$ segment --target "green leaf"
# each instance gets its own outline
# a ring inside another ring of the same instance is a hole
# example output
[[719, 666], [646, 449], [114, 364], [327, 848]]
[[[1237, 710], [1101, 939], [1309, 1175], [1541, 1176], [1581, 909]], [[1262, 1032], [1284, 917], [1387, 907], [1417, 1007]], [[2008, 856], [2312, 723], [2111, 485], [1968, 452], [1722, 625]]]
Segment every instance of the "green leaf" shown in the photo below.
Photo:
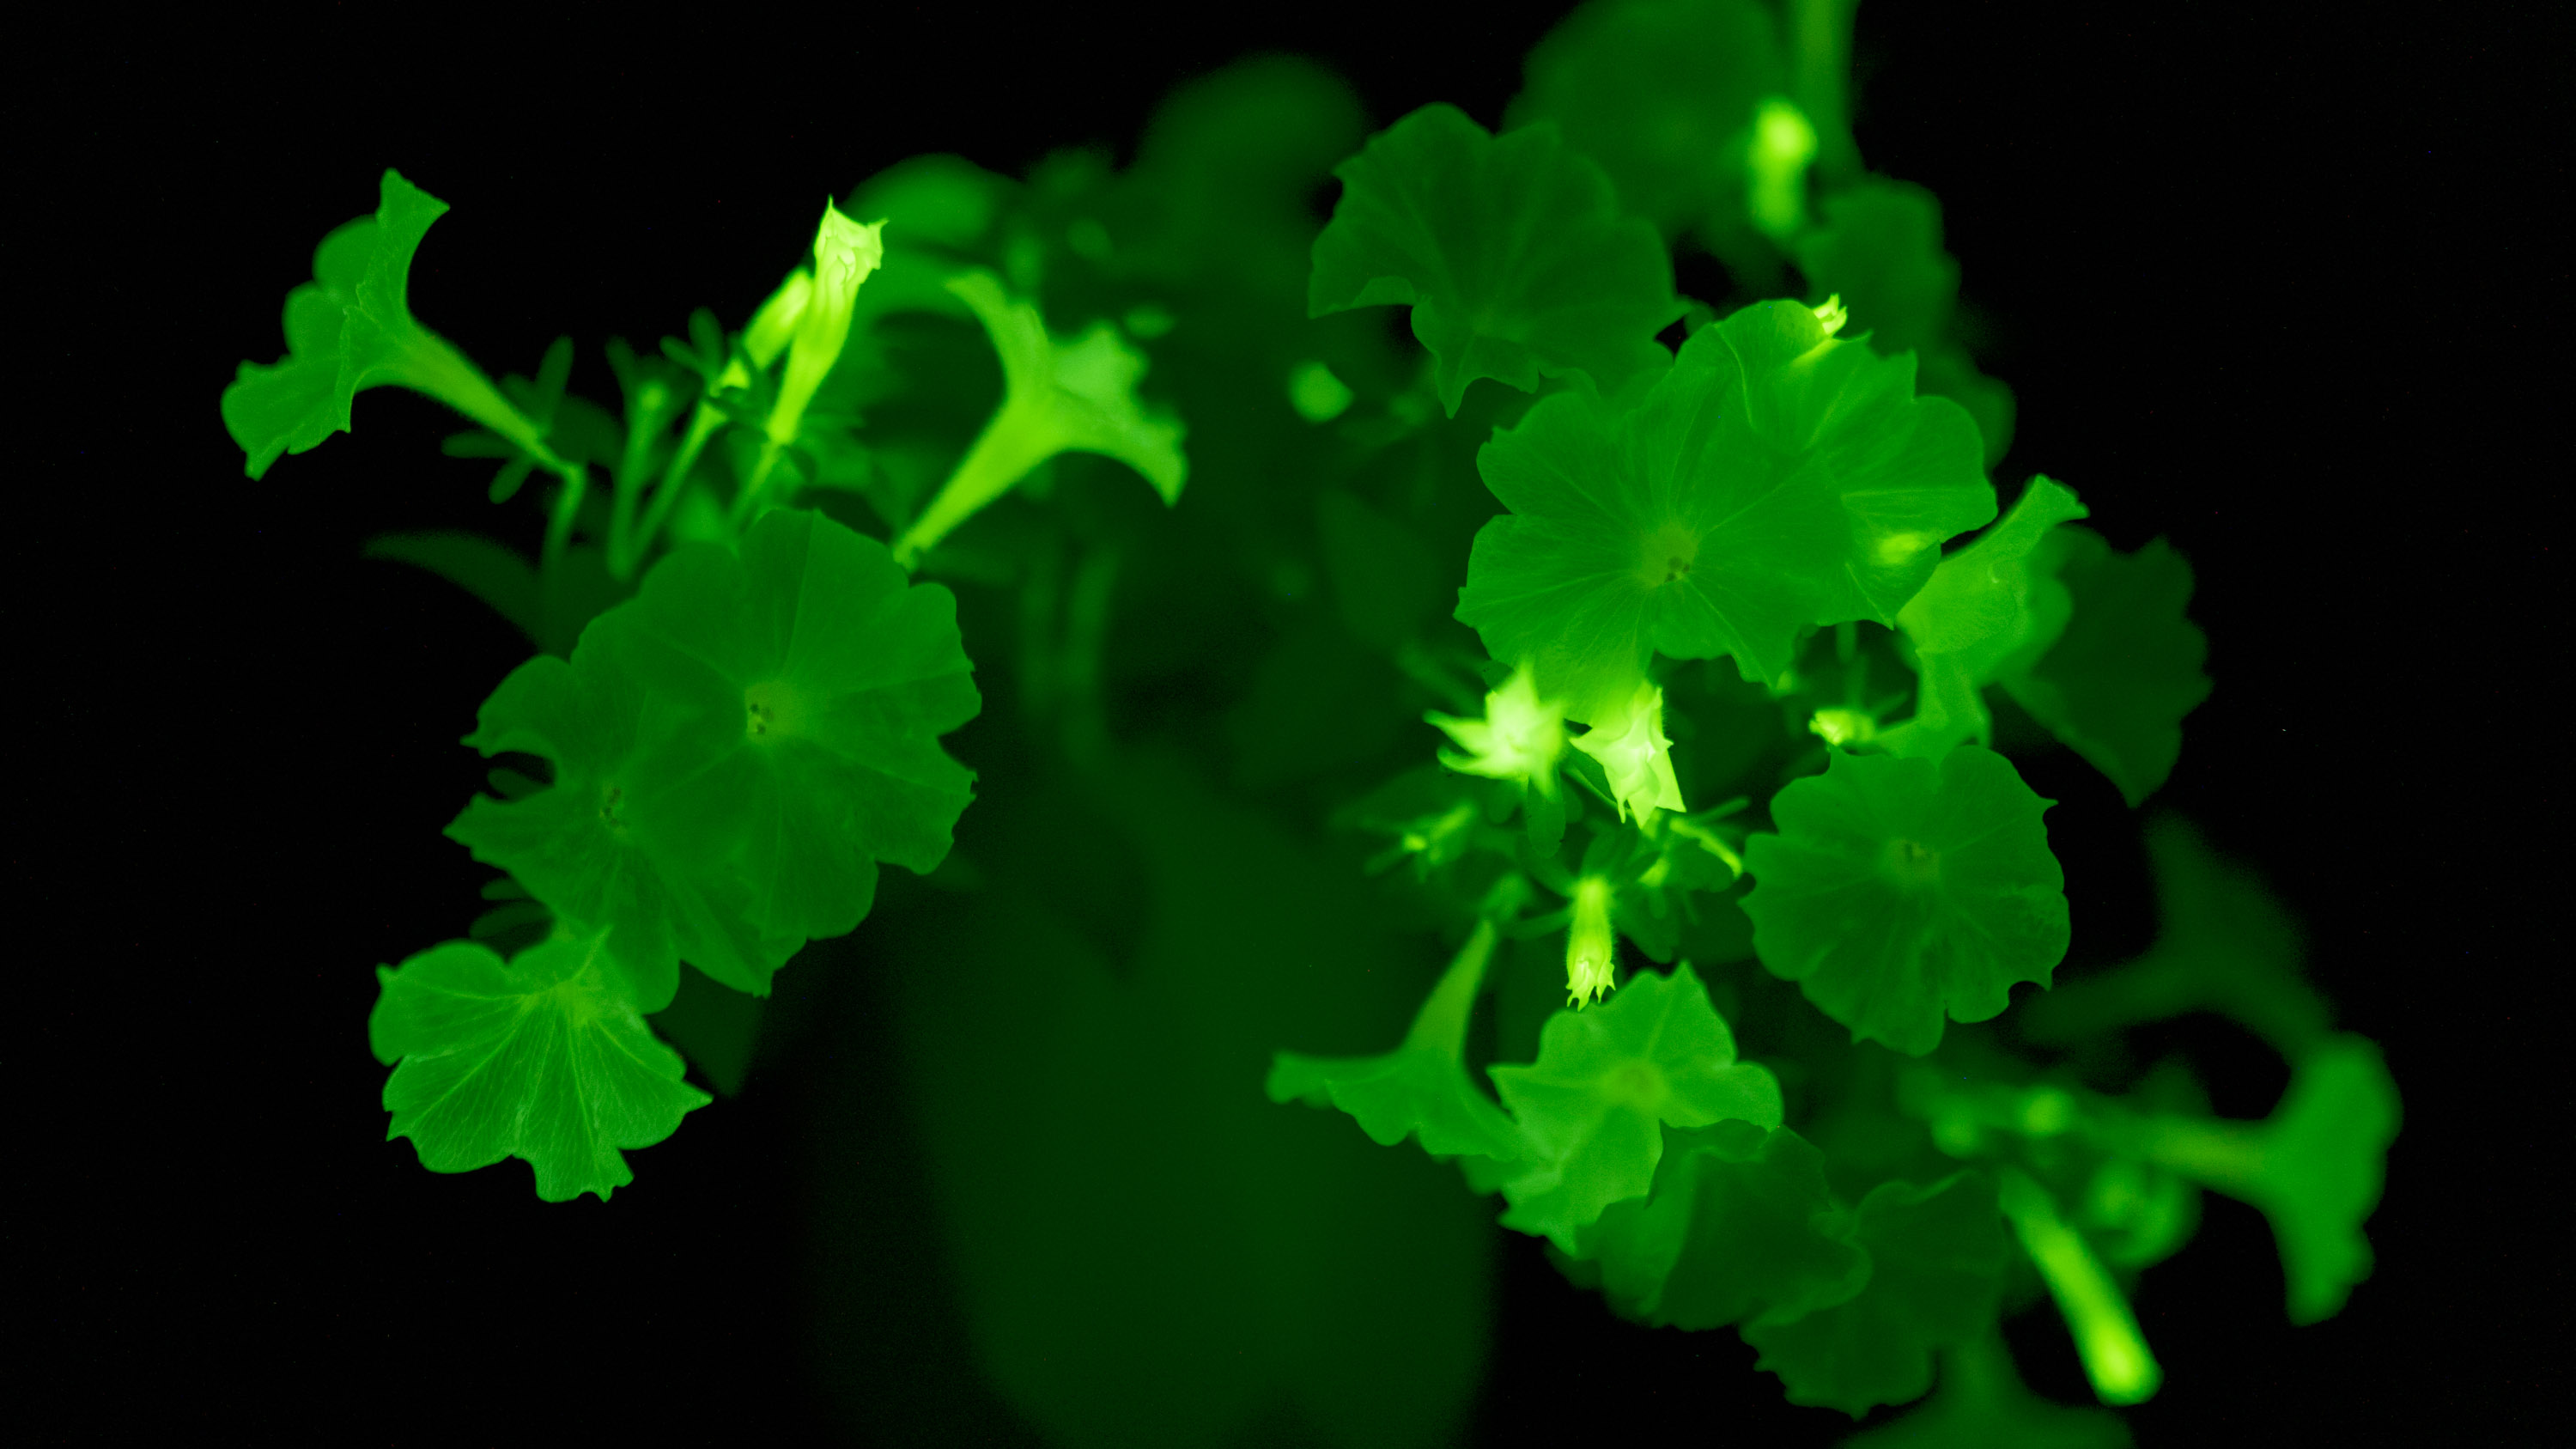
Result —
[[1625, 209], [1653, 220], [1668, 238], [1730, 212], [1737, 227], [1744, 226], [1747, 145], [1760, 100], [1788, 90], [1788, 66], [1772, 13], [1751, 0], [1684, 0], [1680, 3], [1630, 2], [1584, 5], [1548, 34], [1527, 56], [1525, 88], [1506, 115], [1507, 128], [1547, 119], [1562, 127], [1566, 141], [1605, 168]]
[[2208, 647], [2203, 632], [2184, 615], [2194, 585], [2190, 565], [2158, 538], [2134, 554], [2119, 554], [2092, 531], [2068, 526], [2051, 535], [2057, 571], [2072, 599], [2072, 617], [2056, 643], [2023, 673], [2005, 673], [1999, 681], [2016, 702], [2116, 784], [2133, 808], [2162, 786], [2179, 757], [2182, 720], [2213, 688], [2203, 669]]
[[1308, 314], [1315, 317], [1366, 305], [1411, 304], [1413, 333], [1432, 354], [1436, 387], [1446, 411], [1455, 417], [1469, 382], [1482, 376], [1535, 392], [1541, 378], [1587, 374], [1606, 392], [1661, 364], [1666, 355], [1655, 334], [1681, 314], [1664, 248], [1649, 222], [1620, 214], [1609, 182], [1595, 163], [1566, 146], [1553, 126], [1541, 124], [1495, 138], [1453, 106], [1433, 103], [1401, 119], [1334, 171], [1345, 186], [1332, 220], [1314, 243]]
[[765, 996], [772, 972], [807, 939], [850, 931], [870, 908], [879, 860], [928, 874], [944, 857], [974, 777], [937, 743], [981, 708], [944, 586], [910, 586], [881, 545], [815, 513], [778, 511], [763, 516], [736, 553], [711, 543], [676, 549], [649, 574], [638, 597], [594, 619], [566, 663], [547, 656], [522, 665], [486, 703], [471, 744], [489, 754], [518, 749], [555, 762], [555, 787], [515, 803], [478, 797], [448, 830], [480, 859], [508, 870], [564, 918], [610, 929], [610, 947], [638, 976], [647, 1011], [669, 1002], [681, 958], [733, 988]]
[[1790, 302], [1747, 307], [1690, 337], [1674, 365], [1629, 407], [1579, 390], [1548, 396], [1478, 453], [1479, 472], [1510, 512], [1479, 530], [1457, 612], [1500, 661], [1535, 660], [1542, 692], [1601, 710], [1625, 701], [1654, 651], [1685, 660], [1733, 655], [1744, 678], [1776, 683], [1789, 668], [1804, 629], [1866, 618], [1889, 624], [1936, 569], [1941, 541], [1994, 517], [1994, 494], [1980, 473], [1974, 428], [1953, 403], [1912, 397], [1910, 365], [1831, 338], [1812, 310]]
[[1971, 545], [1944, 558], [1925, 587], [1899, 613], [1899, 625], [1912, 648], [1921, 685], [1914, 720], [1878, 735], [1876, 746], [1892, 754], [1934, 756], [1967, 739], [1991, 743], [1991, 722], [1977, 691], [2007, 659], [2043, 652], [2066, 623], [2070, 607], [2064, 588], [2052, 578], [2033, 579], [2028, 561], [2057, 525], [2088, 515], [2072, 491], [2043, 476], [2035, 476], [2012, 512]]
[[392, 1117], [386, 1138], [411, 1137], [424, 1168], [441, 1172], [470, 1171], [516, 1155], [532, 1164], [539, 1198], [566, 1202], [587, 1191], [605, 1199], [634, 1179], [621, 1154], [667, 1139], [686, 1113], [712, 1100], [681, 1080], [682, 1060], [648, 1031], [622, 978], [596, 944], [559, 936], [505, 962], [477, 942], [450, 942], [411, 957], [398, 968], [378, 968], [381, 995], [369, 1018], [369, 1045], [380, 1062], [395, 1066], [382, 1098]]
[[1870, 1275], [1868, 1255], [1846, 1241], [1843, 1213], [1826, 1184], [1823, 1153], [1786, 1127], [1766, 1130], [1746, 1121], [1723, 1121], [1704, 1129], [1672, 1130], [1649, 1198], [1612, 1203], [1580, 1237], [1585, 1257], [1598, 1262], [1602, 1292], [1621, 1314], [1651, 1325], [1708, 1330], [1754, 1318], [1792, 1318], [1858, 1294]]
[[535, 643], [543, 638], [542, 597], [537, 569], [509, 547], [491, 539], [459, 530], [380, 535], [367, 541], [362, 556], [406, 562], [444, 578], [484, 602]]
[[245, 473], [257, 480], [282, 453], [309, 451], [335, 431], [349, 431], [351, 401], [357, 390], [405, 379], [403, 354], [418, 333], [406, 304], [408, 266], [429, 225], [449, 208], [389, 169], [381, 180], [378, 212], [335, 229], [316, 250], [315, 280], [290, 292], [284, 322], [291, 352], [274, 365], [242, 363], [220, 406], [228, 429], [246, 456]]
[[1497, 933], [1491, 921], [1480, 921], [1470, 940], [1421, 1007], [1403, 1044], [1393, 1052], [1371, 1057], [1331, 1059], [1277, 1052], [1264, 1089], [1273, 1102], [1304, 1100], [1311, 1105], [1336, 1107], [1352, 1116], [1374, 1142], [1393, 1147], [1410, 1135], [1434, 1158], [1485, 1158], [1499, 1167], [1521, 1162], [1527, 1151], [1518, 1128], [1469, 1078], [1463, 1059], [1465, 1032]]
[[1661, 1126], [1700, 1127], [1728, 1118], [1775, 1128], [1782, 1109], [1778, 1083], [1765, 1067], [1736, 1063], [1732, 1033], [1710, 1005], [1705, 988], [1687, 964], [1669, 976], [1641, 971], [1606, 1003], [1593, 1009], [1558, 1011], [1543, 1028], [1536, 1062], [1488, 1071], [1529, 1144], [1531, 1168], [1502, 1187], [1510, 1205], [1504, 1225], [1551, 1238], [1562, 1251], [1578, 1252], [1577, 1232], [1595, 1222], [1609, 1203], [1648, 1195], [1662, 1151]]
[[1944, 1015], [1961, 1022], [1985, 1021], [2004, 1011], [2013, 982], [2048, 983], [2070, 940], [2062, 869], [2050, 851], [2041, 815], [2052, 802], [2035, 795], [2003, 756], [1964, 744], [1936, 760], [1835, 753], [1825, 774], [1792, 781], [1771, 802], [1780, 833], [1751, 836], [1743, 853], [1757, 886], [1743, 899], [1760, 959], [1775, 976], [1799, 982], [1807, 999], [1854, 1034], [1919, 1057], [1940, 1043]]
[[1993, 1179], [1981, 1171], [1963, 1171], [1927, 1187], [1901, 1182], [1882, 1183], [1854, 1210], [1853, 1236], [1871, 1259], [1867, 1286], [1852, 1299], [1791, 1320], [1757, 1319], [1739, 1331], [1761, 1354], [1757, 1367], [1780, 1375], [1791, 1403], [1835, 1407], [1858, 1417], [1877, 1404], [1904, 1402], [1923, 1395], [1933, 1384], [1933, 1350], [1968, 1342], [1995, 1322], [2007, 1246]]

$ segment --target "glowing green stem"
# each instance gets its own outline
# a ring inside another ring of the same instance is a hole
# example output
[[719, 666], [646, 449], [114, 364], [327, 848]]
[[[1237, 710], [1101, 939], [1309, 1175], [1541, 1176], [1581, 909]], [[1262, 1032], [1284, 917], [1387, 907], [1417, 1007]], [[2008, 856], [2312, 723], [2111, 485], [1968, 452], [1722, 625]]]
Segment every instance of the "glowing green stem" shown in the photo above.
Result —
[[586, 468], [555, 455], [546, 444], [544, 431], [522, 413], [453, 346], [429, 331], [415, 327], [404, 341], [392, 372], [400, 382], [445, 403], [513, 443], [564, 481], [545, 539], [542, 563], [550, 568], [562, 555], [586, 488]]
[[1480, 918], [1475, 929], [1422, 1006], [1406, 1037], [1405, 1047], [1437, 1052], [1452, 1059], [1462, 1059], [1467, 1027], [1498, 932], [1492, 918]]
[[2007, 1167], [1999, 1172], [2002, 1207], [2060, 1308], [2098, 1397], [2108, 1405], [2136, 1404], [2150, 1398], [2160, 1385], [2161, 1371], [2145, 1341], [2124, 1294], [2077, 1230], [2062, 1222], [2045, 1187]]
[[675, 401], [665, 384], [650, 380], [642, 387], [628, 422], [626, 441], [615, 474], [607, 562], [612, 576], [622, 580], [632, 575], [641, 551], [635, 539], [635, 513], [649, 475], [652, 446], [668, 419], [667, 410]]
[[689, 427], [666, 469], [636, 532], [626, 563], [629, 573], [646, 553], [685, 492], [690, 472], [710, 438], [726, 420], [724, 413], [707, 402], [698, 404]]
[[2139, 1124], [2131, 1131], [2130, 1146], [2151, 1161], [2216, 1190], [2245, 1201], [2261, 1203], [2266, 1180], [2266, 1125], [2171, 1116], [2158, 1116]]
[[1791, 0], [1789, 15], [1794, 58], [1793, 89], [1798, 102], [1817, 128], [1819, 144], [1816, 166], [1825, 181], [1834, 187], [1849, 184], [1860, 173], [1858, 150], [1849, 132], [1845, 91], [1855, 0]]
[[757, 506], [782, 451], [782, 445], [773, 438], [765, 441], [752, 475], [744, 482], [729, 513], [729, 521], [737, 531], [747, 527], [757, 514]]
[[541, 567], [552, 569], [564, 553], [587, 486], [587, 469], [577, 464], [558, 470], [566, 485], [558, 495], [542, 548]]

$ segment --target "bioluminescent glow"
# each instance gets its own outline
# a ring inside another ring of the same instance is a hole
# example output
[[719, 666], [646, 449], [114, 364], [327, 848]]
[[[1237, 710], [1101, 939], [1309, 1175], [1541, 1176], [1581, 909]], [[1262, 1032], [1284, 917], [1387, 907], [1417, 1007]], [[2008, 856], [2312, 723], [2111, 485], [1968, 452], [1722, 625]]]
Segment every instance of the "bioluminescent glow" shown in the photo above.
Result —
[[[393, 1134], [432, 1172], [523, 1160], [547, 1201], [627, 1190], [645, 1150], [821, 1036], [765, 1025], [780, 972], [878, 971], [908, 1087], [835, 1133], [906, 1130], [927, 1164], [982, 1373], [1041, 1437], [1083, 1443], [1455, 1440], [1482, 1368], [1497, 1219], [1637, 1323], [1739, 1333], [1792, 1401], [1854, 1414], [1932, 1396], [1890, 1433], [1977, 1445], [2117, 1440], [2108, 1411], [2047, 1405], [2019, 1383], [2000, 1326], [2035, 1271], [2105, 1405], [2138, 1404], [2161, 1382], [2128, 1293], [2193, 1236], [2206, 1190], [2252, 1202], [2273, 1225], [2294, 1322], [2331, 1317], [2364, 1280], [2400, 1101], [2376, 1046], [2336, 1027], [2281, 904], [2173, 816], [2143, 821], [2163, 922], [2143, 956], [2057, 985], [2075, 930], [2055, 811], [2020, 763], [2032, 741], [2060, 743], [2138, 807], [2180, 766], [2185, 720], [2210, 690], [2189, 564], [2165, 543], [2115, 549], [2157, 517], [2018, 465], [1996, 489], [2016, 405], [1972, 357], [1936, 196], [1867, 170], [1847, 122], [1848, 4], [1595, 0], [1542, 42], [1499, 132], [1435, 103], [1368, 135], [1358, 97], [1321, 68], [1271, 56], [1190, 83], [1124, 166], [1069, 150], [1012, 179], [946, 154], [901, 161], [828, 202], [802, 258], [735, 327], [703, 308], [655, 349], [604, 341], [616, 408], [574, 391], [575, 340], [497, 382], [411, 313], [410, 268], [446, 206], [389, 169], [286, 300], [284, 358], [242, 365], [220, 408], [251, 478], [353, 426], [358, 392], [407, 386], [465, 417], [446, 453], [491, 465], [489, 499], [543, 511], [537, 556], [460, 531], [387, 536], [367, 548], [451, 579], [523, 631], [534, 655], [491, 687], [465, 740], [491, 767], [446, 834], [495, 874], [473, 932], [382, 968], [370, 1028]], [[2203, 1010], [2241, 1024], [2293, 1065], [2290, 1090], [2263, 1122], [2217, 1118], [2187, 1061], [2130, 1071], [2129, 1028]], [[1364, 1154], [1407, 1142], [1458, 1168], [1474, 1198]], [[1262, 1104], [1345, 1113], [1362, 1136]]]

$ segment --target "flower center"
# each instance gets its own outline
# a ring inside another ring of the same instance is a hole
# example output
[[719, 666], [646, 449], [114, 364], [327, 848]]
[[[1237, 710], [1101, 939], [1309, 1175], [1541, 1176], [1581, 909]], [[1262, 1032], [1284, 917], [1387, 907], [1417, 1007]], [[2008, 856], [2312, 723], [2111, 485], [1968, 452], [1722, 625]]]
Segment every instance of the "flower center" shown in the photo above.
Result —
[[771, 740], [794, 732], [799, 720], [799, 701], [793, 689], [783, 680], [769, 680], [749, 686], [745, 691], [746, 737], [755, 740]]
[[1940, 854], [1928, 847], [1911, 839], [1898, 838], [1887, 841], [1883, 857], [1883, 867], [1889, 877], [1901, 886], [1911, 890], [1927, 889], [1938, 884], [1940, 877]]
[[1649, 589], [1685, 579], [1693, 569], [1700, 540], [1698, 535], [1678, 520], [1673, 520], [1646, 536], [1640, 560], [1639, 577]]

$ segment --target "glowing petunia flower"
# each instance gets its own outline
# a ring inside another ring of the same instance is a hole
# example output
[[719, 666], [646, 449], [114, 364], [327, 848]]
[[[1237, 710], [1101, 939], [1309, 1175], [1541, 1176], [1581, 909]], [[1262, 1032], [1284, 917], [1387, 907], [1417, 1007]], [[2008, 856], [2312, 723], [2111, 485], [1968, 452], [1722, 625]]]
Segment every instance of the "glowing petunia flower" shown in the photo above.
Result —
[[1556, 767], [1566, 745], [1563, 701], [1539, 699], [1533, 670], [1525, 663], [1501, 689], [1487, 694], [1484, 719], [1464, 719], [1433, 712], [1424, 717], [1450, 735], [1460, 750], [1442, 750], [1441, 761], [1451, 769], [1491, 778], [1522, 780], [1546, 797], [1555, 794]]
[[1662, 731], [1662, 690], [1642, 680], [1624, 712], [1595, 720], [1591, 730], [1571, 743], [1601, 764], [1624, 816], [1645, 820], [1656, 807], [1680, 812], [1685, 809], [1671, 760], [1670, 743]]

